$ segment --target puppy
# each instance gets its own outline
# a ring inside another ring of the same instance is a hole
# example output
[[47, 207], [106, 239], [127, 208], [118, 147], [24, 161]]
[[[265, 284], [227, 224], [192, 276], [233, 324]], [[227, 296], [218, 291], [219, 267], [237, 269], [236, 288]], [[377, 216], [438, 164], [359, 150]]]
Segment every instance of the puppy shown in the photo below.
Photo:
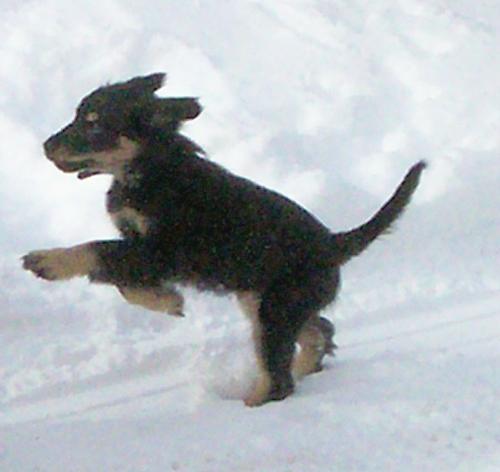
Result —
[[[341, 266], [360, 253], [381, 234], [388, 231], [407, 205], [418, 184], [425, 162], [419, 162], [411, 168], [391, 198], [369, 221], [354, 229], [334, 234], [311, 214], [287, 198], [230, 172], [203, 157], [202, 149], [178, 132], [182, 122], [196, 118], [202, 110], [195, 98], [158, 98], [154, 93], [164, 82], [165, 74], [153, 74], [97, 89], [80, 102], [73, 122], [44, 142], [45, 154], [61, 171], [76, 173], [81, 179], [100, 174], [110, 174], [114, 178], [107, 194], [107, 210], [121, 235], [121, 239], [86, 242], [77, 246], [30, 252], [23, 259], [23, 267], [45, 280], [62, 280], [85, 275], [93, 282], [115, 285], [129, 302], [182, 317], [183, 299], [176, 286], [187, 284], [221, 293], [234, 292], [252, 323], [259, 373], [256, 385], [245, 401], [249, 407], [283, 399], [294, 391], [294, 380], [322, 369], [323, 356], [333, 352], [333, 324], [318, 314], [334, 300], [339, 288]], [[296, 342], [301, 350], [295, 355]]]

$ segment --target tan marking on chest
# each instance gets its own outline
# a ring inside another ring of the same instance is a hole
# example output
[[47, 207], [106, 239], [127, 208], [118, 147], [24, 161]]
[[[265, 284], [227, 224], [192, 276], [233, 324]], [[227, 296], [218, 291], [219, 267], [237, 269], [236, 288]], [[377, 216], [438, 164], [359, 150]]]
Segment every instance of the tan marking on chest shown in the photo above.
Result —
[[128, 231], [137, 233], [143, 236], [146, 235], [150, 227], [149, 219], [138, 211], [129, 207], [124, 207], [117, 211], [110, 213], [111, 218], [115, 226], [121, 231], [126, 233]]

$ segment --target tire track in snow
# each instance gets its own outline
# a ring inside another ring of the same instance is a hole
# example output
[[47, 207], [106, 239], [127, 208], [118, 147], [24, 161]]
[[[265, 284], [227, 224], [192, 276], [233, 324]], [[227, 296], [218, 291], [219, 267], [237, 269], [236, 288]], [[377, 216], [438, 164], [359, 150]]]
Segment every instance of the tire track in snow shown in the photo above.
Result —
[[[455, 303], [450, 306], [446, 306], [446, 300], [440, 301], [436, 308], [429, 308], [413, 311], [409, 308], [402, 309], [400, 313], [397, 306], [385, 311], [393, 312], [383, 322], [374, 326], [364, 327], [362, 321], [348, 333], [344, 333], [345, 341], [341, 341], [341, 349], [347, 352], [374, 349], [378, 351], [381, 346], [393, 348], [401, 346], [404, 350], [416, 348], [424, 342], [427, 350], [430, 346], [440, 349], [465, 349], [469, 346], [478, 345], [488, 342], [492, 342], [500, 338], [500, 295], [495, 294], [478, 299], [471, 299], [459, 304]], [[376, 316], [372, 312], [371, 317]]]

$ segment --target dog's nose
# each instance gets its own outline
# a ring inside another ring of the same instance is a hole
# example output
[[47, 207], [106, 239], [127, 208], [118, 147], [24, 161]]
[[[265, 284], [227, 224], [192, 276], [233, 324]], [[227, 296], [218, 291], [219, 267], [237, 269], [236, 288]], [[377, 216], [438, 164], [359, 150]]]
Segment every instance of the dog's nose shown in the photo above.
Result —
[[44, 142], [43, 146], [46, 157], [50, 160], [53, 160], [54, 150], [55, 152], [55, 146], [56, 148], [54, 141], [51, 137]]

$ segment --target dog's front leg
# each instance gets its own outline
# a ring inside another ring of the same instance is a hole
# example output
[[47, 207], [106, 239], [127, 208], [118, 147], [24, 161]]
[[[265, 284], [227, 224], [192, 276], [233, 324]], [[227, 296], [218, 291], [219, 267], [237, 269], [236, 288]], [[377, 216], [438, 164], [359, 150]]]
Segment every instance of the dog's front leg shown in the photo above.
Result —
[[116, 285], [123, 297], [130, 303], [141, 306], [153, 311], [164, 312], [176, 316], [183, 316], [184, 298], [172, 287], [161, 282], [167, 274], [165, 266], [158, 260], [158, 256], [145, 245], [138, 242], [119, 240], [111, 241], [94, 241], [67, 248], [62, 248], [34, 251], [23, 257], [23, 267], [43, 279], [52, 281], [69, 279], [80, 276], [88, 276], [91, 281]]
[[29, 270], [39, 277], [49, 281], [64, 280], [80, 276], [88, 276], [91, 281], [113, 284], [119, 286], [155, 285], [158, 279], [158, 270], [155, 270], [153, 262], [154, 258], [149, 254], [145, 245], [133, 241], [119, 240], [112, 240], [108, 241], [93, 241], [66, 248], [57, 248], [30, 252], [22, 258], [24, 269]]
[[161, 285], [154, 287], [118, 287], [121, 294], [126, 301], [133, 305], [137, 305], [152, 311], [164, 313], [178, 317], [184, 317], [183, 306], [184, 308], [184, 297], [174, 287]]
[[69, 279], [75, 277], [89, 275], [95, 268], [97, 264], [97, 259], [94, 247], [94, 243], [90, 242], [67, 248], [57, 248], [45, 250], [32, 251], [23, 257], [23, 268], [32, 272], [37, 276], [46, 280], [52, 281]]

